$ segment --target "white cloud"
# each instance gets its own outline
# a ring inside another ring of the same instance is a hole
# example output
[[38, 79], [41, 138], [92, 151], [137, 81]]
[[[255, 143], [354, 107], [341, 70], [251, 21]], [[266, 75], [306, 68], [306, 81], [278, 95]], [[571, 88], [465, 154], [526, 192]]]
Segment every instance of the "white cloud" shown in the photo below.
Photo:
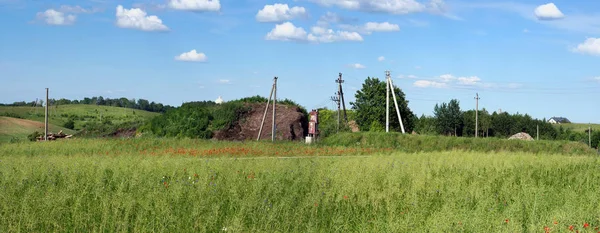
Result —
[[86, 13], [93, 13], [100, 12], [101, 10], [97, 8], [87, 9], [82, 7], [78, 5], [75, 6], [63, 5], [57, 10], [64, 13], [73, 13], [77, 14]]
[[442, 82], [450, 82], [457, 79], [454, 76], [450, 74], [445, 74], [443, 75], [442, 75], [438, 78], [440, 78]]
[[564, 15], [558, 8], [554, 3], [547, 3], [549, 4], [544, 4], [539, 6], [535, 9], [534, 13], [537, 19], [542, 20], [553, 20], [560, 19], [564, 18]]
[[399, 31], [400, 29], [398, 25], [396, 24], [392, 24], [388, 22], [384, 22], [380, 23], [376, 22], [369, 22], [359, 26], [353, 25], [348, 25], [346, 24], [340, 25], [340, 28], [351, 31], [356, 31], [362, 34], [370, 34], [373, 32], [390, 32]]
[[356, 69], [364, 69], [367, 67], [363, 65], [358, 63], [354, 63], [356, 64], [349, 64], [348, 67]]
[[230, 80], [226, 79], [219, 79], [218, 82], [222, 84], [229, 84], [232, 82]]
[[316, 43], [328, 43], [340, 41], [363, 41], [362, 37], [359, 33], [355, 32], [343, 31], [336, 31], [322, 27], [316, 26], [311, 28], [312, 33], [307, 36], [308, 41]]
[[321, 16], [317, 22], [317, 25], [323, 26], [327, 26], [331, 23], [339, 24], [340, 23], [347, 23], [355, 21], [357, 21], [357, 19], [353, 18], [348, 18], [340, 16], [335, 13], [331, 12], [327, 12], [325, 15]]
[[280, 22], [293, 19], [297, 17], [306, 15], [306, 9], [303, 7], [294, 7], [290, 8], [287, 4], [281, 4], [277, 3], [273, 5], [264, 5], [263, 9], [259, 10], [255, 17], [258, 22]]
[[310, 0], [324, 6], [335, 6], [346, 9], [351, 10], [356, 10], [370, 12], [376, 12], [394, 14], [406, 14], [424, 11], [428, 8], [424, 5], [414, 0]]
[[476, 76], [471, 76], [473, 77], [460, 77], [457, 79], [459, 84], [466, 85], [473, 85], [477, 84], [477, 83], [482, 80], [480, 78]]
[[312, 33], [307, 33], [302, 27], [297, 27], [290, 22], [284, 22], [284, 23], [276, 25], [265, 37], [266, 40], [296, 41], [299, 42], [327, 43], [341, 41], [362, 41], [363, 39], [359, 34], [355, 32], [341, 31], [335, 31], [328, 29], [322, 27], [316, 26], [312, 28]]
[[415, 69], [422, 69], [422, 67], [420, 66], [415, 66]]
[[593, 78], [593, 80], [598, 81], [600, 84], [600, 76], [598, 77]]
[[147, 16], [147, 13], [139, 8], [125, 9], [119, 4], [116, 9], [116, 23], [118, 27], [125, 28], [141, 30], [146, 31], [165, 31], [169, 30], [168, 27], [163, 24], [161, 19], [154, 15]]
[[433, 81], [423, 80], [418, 80], [413, 83], [413, 86], [423, 88], [433, 87], [434, 88], [443, 88], [447, 87], [447, 84], [445, 83]]
[[71, 14], [67, 15], [62, 12], [57, 11], [53, 9], [49, 9], [44, 12], [40, 12], [36, 14], [38, 19], [43, 19], [47, 24], [52, 25], [70, 25], [74, 23], [76, 19], [76, 16]]
[[219, 11], [221, 7], [220, 2], [219, 0], [169, 0], [168, 5], [168, 7], [174, 9], [178, 10], [197, 11]]
[[268, 40], [294, 41], [307, 41], [307, 33], [302, 27], [297, 27], [290, 22], [284, 22], [286, 23], [278, 24], [266, 35], [265, 39]]
[[377, 60], [380, 61], [380, 62], [385, 60], [385, 57], [384, 56], [380, 56], [380, 58], [379, 56]]
[[207, 56], [203, 53], [198, 53], [194, 48], [193, 50], [183, 53], [178, 56], [175, 57], [175, 60], [181, 61], [198, 62], [203, 62], [207, 61]]
[[401, 79], [416, 79], [419, 77], [415, 75], [399, 75], [398, 78]]
[[584, 42], [578, 45], [577, 47], [573, 49], [574, 52], [578, 52], [579, 53], [600, 56], [600, 38], [587, 38]]

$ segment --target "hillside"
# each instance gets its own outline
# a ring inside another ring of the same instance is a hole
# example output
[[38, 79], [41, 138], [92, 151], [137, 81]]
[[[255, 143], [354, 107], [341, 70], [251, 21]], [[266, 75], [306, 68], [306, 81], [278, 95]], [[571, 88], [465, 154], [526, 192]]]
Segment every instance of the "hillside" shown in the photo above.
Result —
[[572, 131], [579, 132], [587, 132], [589, 126], [590, 127], [591, 125], [592, 131], [592, 132], [596, 131], [600, 131], [600, 124], [590, 124], [592, 125], [585, 123], [567, 123], [563, 124], [556, 124], [552, 125], [557, 129], [559, 129], [561, 127], [561, 125], [564, 130], [571, 129]]
[[[28, 135], [35, 131], [44, 132], [44, 123], [36, 121], [7, 117], [0, 117], [0, 143], [3, 143], [11, 141], [11, 139], [15, 138], [18, 140], [27, 140], [27, 135]], [[51, 124], [48, 131], [56, 133], [61, 130], [67, 134], [72, 134], [76, 131], [71, 130]]]
[[[115, 124], [137, 121], [142, 121], [147, 120], [155, 116], [160, 115], [159, 113], [154, 113], [141, 110], [118, 107], [77, 104], [70, 105], [50, 106], [49, 113], [49, 123], [54, 125], [61, 126], [65, 124], [69, 118], [73, 119], [75, 123], [75, 130], [80, 130], [85, 123], [89, 122], [100, 121], [108, 119]], [[42, 122], [44, 121], [44, 107], [25, 107], [21, 106], [17, 107], [13, 106], [0, 106], [0, 116], [5, 116]]]

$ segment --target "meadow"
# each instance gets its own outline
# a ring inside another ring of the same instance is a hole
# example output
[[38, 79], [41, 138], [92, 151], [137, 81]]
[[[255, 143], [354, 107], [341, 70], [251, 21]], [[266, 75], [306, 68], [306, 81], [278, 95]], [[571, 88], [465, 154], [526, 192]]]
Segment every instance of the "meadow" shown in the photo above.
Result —
[[410, 153], [382, 146], [335, 146], [331, 145], [309, 146], [297, 143], [242, 142], [223, 142], [183, 139], [77, 139], [48, 142], [3, 144], [0, 150], [0, 232], [87, 232], [91, 231], [176, 232], [410, 232], [598, 232], [600, 221], [600, 163], [596, 153], [576, 153], [486, 152], [455, 150]]

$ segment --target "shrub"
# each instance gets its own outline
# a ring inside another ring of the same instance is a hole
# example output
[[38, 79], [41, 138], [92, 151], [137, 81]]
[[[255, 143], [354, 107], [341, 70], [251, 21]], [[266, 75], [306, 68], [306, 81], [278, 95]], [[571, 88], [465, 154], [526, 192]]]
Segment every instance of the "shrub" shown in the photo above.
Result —
[[33, 133], [28, 135], [27, 137], [29, 141], [37, 141], [37, 138], [41, 136], [43, 136], [43, 134], [37, 131], [33, 132]]
[[63, 126], [68, 129], [74, 129], [75, 125], [75, 123], [73, 119], [68, 119], [67, 122], [65, 122]]

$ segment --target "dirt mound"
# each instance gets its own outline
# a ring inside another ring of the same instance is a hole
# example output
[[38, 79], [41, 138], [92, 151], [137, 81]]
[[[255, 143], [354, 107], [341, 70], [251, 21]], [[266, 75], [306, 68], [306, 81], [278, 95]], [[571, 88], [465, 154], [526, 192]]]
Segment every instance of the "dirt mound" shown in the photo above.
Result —
[[533, 141], [534, 139], [529, 134], [522, 132], [523, 133], [518, 133], [510, 137], [509, 140], [513, 140], [515, 139], [527, 141]]
[[[214, 138], [220, 140], [234, 140], [238, 141], [247, 140], [256, 140], [262, 120], [265, 108], [265, 103], [254, 103], [246, 105], [249, 107], [249, 111], [245, 113], [240, 121], [236, 122], [228, 129], [221, 130], [214, 133]], [[308, 120], [299, 107], [286, 105], [276, 105], [276, 140], [302, 140], [307, 133], [308, 129]], [[261, 135], [261, 139], [271, 139], [272, 125], [272, 104], [271, 104], [267, 113]]]
[[127, 138], [131, 138], [136, 136], [136, 128], [131, 128], [127, 129], [119, 128], [114, 132], [109, 135], [113, 137]]

